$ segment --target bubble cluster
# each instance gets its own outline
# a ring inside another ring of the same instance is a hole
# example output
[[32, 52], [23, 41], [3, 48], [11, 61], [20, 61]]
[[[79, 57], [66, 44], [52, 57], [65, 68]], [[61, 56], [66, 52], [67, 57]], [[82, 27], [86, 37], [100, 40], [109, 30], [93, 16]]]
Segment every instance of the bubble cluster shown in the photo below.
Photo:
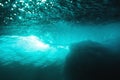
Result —
[[45, 17], [50, 16], [48, 15], [49, 11], [48, 10], [47, 14], [45, 14], [46, 10], [51, 9], [54, 5], [54, 1], [40, 0], [18, 0], [11, 2], [11, 0], [8, 0], [4, 2], [0, 2], [0, 8], [4, 9], [2, 10], [6, 9], [6, 15], [4, 13], [4, 11], [1, 12], [4, 14], [4, 15], [0, 15], [3, 16], [5, 16], [5, 17], [4, 22], [7, 24], [8, 21], [18, 21], [16, 22], [21, 21], [26, 21], [24, 22], [29, 21], [37, 21], [43, 19]]

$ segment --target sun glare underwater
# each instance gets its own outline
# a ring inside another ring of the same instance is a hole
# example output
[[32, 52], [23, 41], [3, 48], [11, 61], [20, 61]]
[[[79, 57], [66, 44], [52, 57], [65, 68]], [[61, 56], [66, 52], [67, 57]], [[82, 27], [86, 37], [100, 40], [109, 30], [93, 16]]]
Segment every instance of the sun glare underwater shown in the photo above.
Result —
[[[89, 40], [107, 44], [108, 43], [109, 43], [111, 39], [116, 39], [116, 37], [120, 38], [119, 33], [118, 25], [119, 27], [120, 25], [115, 23], [116, 24], [103, 25], [107, 27], [102, 27], [100, 30], [97, 26], [96, 28], [90, 26], [88, 27], [81, 25], [76, 25], [79, 26], [78, 28], [74, 27], [72, 27], [73, 25], [67, 23], [61, 22], [54, 24], [54, 27], [50, 25], [51, 26], [50, 30], [48, 27], [44, 32], [44, 26], [42, 29], [39, 30], [43, 30], [39, 34], [38, 31], [34, 28], [35, 24], [34, 26], [33, 24], [33, 28], [27, 29], [19, 29], [19, 31], [16, 30], [18, 29], [12, 30], [12, 29], [8, 31], [7, 29], [5, 32], [2, 33], [10, 32], [14, 32], [14, 33], [7, 35], [1, 35], [0, 38], [0, 47], [1, 55], [0, 53], [1, 64], [5, 66], [9, 65], [15, 62], [19, 62], [22, 65], [28, 65], [32, 64], [34, 66], [41, 66], [43, 67], [49, 65], [53, 63], [58, 64], [62, 64], [64, 61], [66, 56], [69, 52], [70, 49], [69, 48], [71, 44], [76, 43], [83, 41]], [[111, 26], [117, 26], [113, 28]], [[38, 24], [37, 27], [40, 27]], [[11, 27], [13, 26], [8, 26]], [[74, 26], [76, 26], [75, 24]], [[100, 24], [99, 26], [101, 26]], [[63, 25], [65, 26], [62, 26]], [[17, 29], [17, 26], [16, 27]], [[109, 28], [110, 27], [112, 28]], [[25, 35], [26, 34], [28, 35]]]
[[[66, 57], [69, 54], [70, 50], [70, 46], [75, 43], [78, 43], [82, 41], [93, 41], [101, 43], [106, 45], [112, 48], [112, 46], [117, 45], [114, 42], [115, 40], [118, 41], [120, 40], [120, 26], [119, 19], [120, 21], [119, 6], [115, 1], [115, 0], [103, 0], [100, 2], [96, 0], [63, 0], [0, 0], [0, 68], [2, 67], [1, 66], [7, 70], [6, 67], [16, 67], [18, 64], [22, 66], [27, 66], [37, 68], [41, 68], [41, 75], [44, 73], [49, 78], [51, 74], [48, 67], [49, 66], [53, 65], [58, 67], [59, 66], [60, 68], [60, 73], [62, 72], [61, 68], [63, 68]], [[25, 78], [22, 74], [23, 78], [17, 79], [12, 78], [9, 80], [27, 80], [29, 76], [24, 74], [27, 78]], [[43, 79], [46, 77], [42, 78], [38, 80], [53, 80], [53, 78], [49, 79]], [[46, 73], [42, 69], [43, 68], [47, 68]], [[63, 80], [56, 77], [54, 80]], [[51, 71], [55, 72], [55, 68], [53, 71], [53, 67]], [[56, 73], [58, 70], [59, 72], [59, 69], [56, 69]], [[31, 78], [30, 80], [37, 80]], [[113, 44], [109, 44], [112, 43], [113, 42]], [[115, 7], [113, 6], [116, 5]], [[2, 74], [1, 72], [0, 75]]]

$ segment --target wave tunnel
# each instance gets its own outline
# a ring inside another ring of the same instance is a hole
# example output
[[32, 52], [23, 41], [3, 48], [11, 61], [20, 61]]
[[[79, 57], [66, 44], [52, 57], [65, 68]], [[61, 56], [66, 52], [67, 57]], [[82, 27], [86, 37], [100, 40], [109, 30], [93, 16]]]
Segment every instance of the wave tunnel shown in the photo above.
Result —
[[[79, 61], [78, 64], [72, 64], [72, 62], [82, 60], [86, 60], [83, 55], [76, 55], [79, 57], [75, 57], [75, 56], [72, 52], [73, 48], [70, 48], [75, 46], [79, 48], [80, 46], [79, 52], [83, 53], [85, 47], [85, 54], [88, 50], [89, 53], [89, 49], [92, 45], [94, 46], [95, 45], [92, 52], [97, 54], [96, 50], [100, 51], [103, 49], [98, 49], [98, 45], [93, 42], [101, 44], [103, 47], [107, 47], [109, 51], [108, 52], [112, 53], [113, 56], [110, 61], [112, 62], [112, 60], [116, 57], [113, 55], [117, 55], [116, 60], [120, 61], [118, 57], [120, 52], [120, 41], [119, 43], [120, 37], [120, 2], [117, 0], [61, 0], [0, 0], [0, 80], [79, 80], [79, 78], [75, 79], [69, 78], [71, 79], [66, 79], [66, 75], [70, 73], [70, 72], [66, 73], [65, 71], [67, 63], [69, 56], [73, 56], [70, 61], [70, 65], [80, 66], [79, 65]], [[95, 58], [89, 58], [90, 54], [87, 58], [90, 62], [91, 61]], [[90, 80], [90, 78], [85, 78], [85, 80]], [[90, 44], [88, 43], [86, 42], [90, 42]], [[74, 76], [74, 74], [71, 75]], [[85, 43], [83, 42], [86, 41]]]

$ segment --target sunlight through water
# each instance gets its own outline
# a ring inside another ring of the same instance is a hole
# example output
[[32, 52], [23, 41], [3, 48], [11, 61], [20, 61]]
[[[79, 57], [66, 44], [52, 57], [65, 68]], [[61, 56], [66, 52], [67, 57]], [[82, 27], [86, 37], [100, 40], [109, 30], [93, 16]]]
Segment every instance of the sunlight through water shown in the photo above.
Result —
[[0, 44], [1, 44], [0, 49], [1, 52], [0, 57], [0, 63], [2, 63], [2, 65], [9, 65], [14, 63], [15, 62], [16, 62], [22, 65], [27, 65], [32, 64], [34, 66], [40, 66], [44, 67], [53, 63], [57, 62], [56, 64], [58, 63], [59, 64], [63, 62], [65, 57], [66, 54], [67, 56], [68, 50], [68, 46], [60, 45], [56, 45], [54, 46], [46, 43], [45, 44], [43, 40], [39, 39], [39, 37], [33, 35], [27, 36], [17, 36], [11, 35], [13, 36], [1, 36], [0, 39], [1, 43]]

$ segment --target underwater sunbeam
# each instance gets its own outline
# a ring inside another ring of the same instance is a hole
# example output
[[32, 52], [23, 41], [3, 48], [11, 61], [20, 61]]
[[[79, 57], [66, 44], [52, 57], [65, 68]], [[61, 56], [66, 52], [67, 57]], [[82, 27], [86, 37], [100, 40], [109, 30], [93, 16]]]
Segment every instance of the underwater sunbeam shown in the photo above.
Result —
[[68, 52], [67, 46], [61, 45], [52, 45], [48, 43], [45, 43], [44, 39], [46, 38], [39, 38], [38, 36], [34, 35], [24, 36], [12, 35], [10, 36], [0, 36], [0, 42], [1, 40], [0, 46], [1, 44], [0, 49], [1, 52], [0, 57], [0, 63], [5, 66], [13, 64], [15, 62], [19, 63], [21, 65], [27, 65], [32, 64], [34, 66], [40, 66], [44, 67], [56, 62], [58, 62], [55, 64], [61, 64], [64, 60], [64, 59]]
[[23, 42], [24, 40], [24, 44], [23, 45], [27, 46], [26, 47], [26, 48], [34, 50], [45, 51], [49, 49], [49, 44], [46, 44], [40, 40], [37, 36], [31, 35], [32, 36], [22, 37], [22, 43], [20, 40], [19, 44], [22, 44]]

